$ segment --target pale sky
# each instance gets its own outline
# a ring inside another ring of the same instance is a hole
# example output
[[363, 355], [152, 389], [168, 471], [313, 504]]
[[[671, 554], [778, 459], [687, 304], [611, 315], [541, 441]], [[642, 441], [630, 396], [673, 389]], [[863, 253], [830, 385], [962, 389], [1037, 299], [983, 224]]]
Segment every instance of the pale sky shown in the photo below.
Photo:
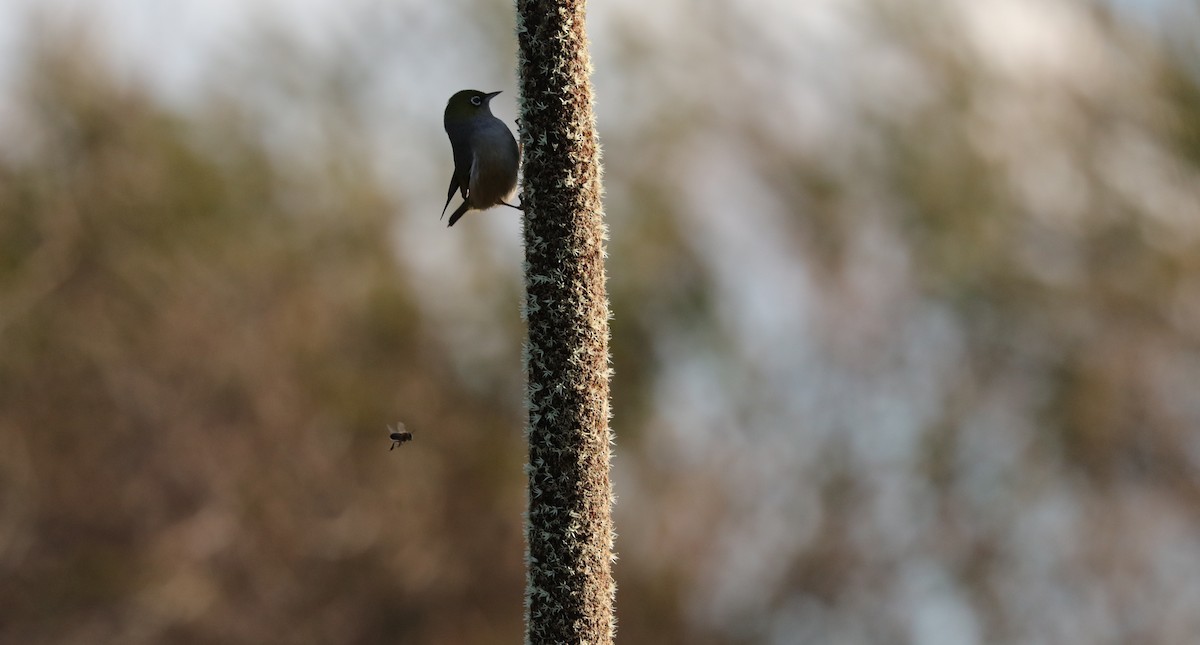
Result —
[[[178, 100], [195, 87], [201, 72], [212, 56], [259, 24], [273, 22], [298, 39], [316, 46], [327, 41], [327, 35], [350, 26], [346, 17], [378, 3], [374, 0], [6, 0], [0, 7], [0, 59], [0, 81], [10, 80], [13, 55], [21, 38], [22, 16], [37, 13], [69, 18], [101, 27], [98, 31], [107, 35], [106, 44], [112, 48], [115, 62], [126, 70], [142, 74], [170, 99]], [[1188, 0], [1107, 0], [1115, 7], [1152, 20], [1165, 9], [1182, 5]], [[605, 5], [624, 5], [624, 10], [647, 11], [641, 0], [617, 0], [598, 4], [591, 11], [606, 11]], [[426, 8], [437, 13], [436, 3], [429, 3]]]

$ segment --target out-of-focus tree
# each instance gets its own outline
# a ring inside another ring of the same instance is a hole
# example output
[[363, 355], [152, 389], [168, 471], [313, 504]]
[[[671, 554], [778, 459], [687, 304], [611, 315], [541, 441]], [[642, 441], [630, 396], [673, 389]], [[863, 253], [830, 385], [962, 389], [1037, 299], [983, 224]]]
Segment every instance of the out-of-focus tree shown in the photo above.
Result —
[[[116, 83], [95, 51], [70, 47], [77, 39], [50, 38], [24, 73], [25, 155], [0, 167], [0, 431], [6, 447], [0, 457], [0, 642], [99, 643], [510, 642], [520, 638], [522, 476], [519, 399], [466, 388], [422, 319], [390, 245], [393, 210], [358, 158], [344, 146], [312, 147], [298, 169], [277, 163], [241, 126], [235, 110], [201, 124], [171, 115], [137, 89]], [[389, 454], [386, 425], [400, 419], [416, 434], [413, 442]], [[507, 380], [520, 380], [515, 349]], [[509, 331], [519, 344], [515, 305]]]
[[[717, 633], [734, 642], [892, 642], [982, 642], [1181, 641], [1200, 630], [1194, 618], [1198, 589], [1184, 580], [1200, 570], [1200, 547], [1193, 538], [1199, 399], [1188, 384], [1200, 377], [1200, 168], [1188, 148], [1196, 113], [1196, 64], [1096, 5], [1075, 2], [921, 3], [920, 7], [883, 2], [779, 11], [793, 20], [763, 21], [762, 12], [709, 6], [690, 17], [701, 24], [679, 37], [695, 75], [651, 67], [645, 84], [671, 88], [648, 125], [607, 139], [610, 168], [635, 167], [629, 184], [611, 176], [614, 253], [614, 283], [655, 297], [616, 302], [618, 374], [640, 371], [621, 362], [622, 323], [658, 372], [647, 394], [616, 387], [617, 429], [627, 400], [649, 407], [618, 510], [624, 536], [620, 576], [654, 570], [692, 590], [688, 602], [698, 637]], [[663, 256], [644, 248], [680, 236], [687, 251]], [[651, 27], [630, 32], [632, 51], [662, 35]], [[699, 78], [722, 78], [719, 90]]]

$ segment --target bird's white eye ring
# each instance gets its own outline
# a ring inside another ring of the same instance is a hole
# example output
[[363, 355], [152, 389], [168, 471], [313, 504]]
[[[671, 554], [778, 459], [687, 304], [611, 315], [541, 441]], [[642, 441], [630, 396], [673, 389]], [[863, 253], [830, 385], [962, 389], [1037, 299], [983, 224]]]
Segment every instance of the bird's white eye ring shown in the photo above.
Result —
[[481, 106], [482, 104], [482, 99], [480, 96], [476, 95], [471, 98], [470, 101], [473, 105], [477, 106]]

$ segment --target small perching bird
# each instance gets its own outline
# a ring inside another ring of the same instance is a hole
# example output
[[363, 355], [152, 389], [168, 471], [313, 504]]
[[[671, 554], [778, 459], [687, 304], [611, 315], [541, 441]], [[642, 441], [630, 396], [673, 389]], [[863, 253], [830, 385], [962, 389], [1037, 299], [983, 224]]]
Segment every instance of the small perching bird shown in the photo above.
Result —
[[509, 128], [490, 112], [489, 102], [501, 92], [484, 93], [476, 90], [462, 90], [453, 95], [449, 100], [444, 112], [444, 126], [451, 143], [454, 165], [443, 215], [457, 189], [465, 200], [451, 215], [448, 226], [452, 226], [469, 210], [483, 210], [500, 204], [521, 209], [507, 202], [516, 190], [518, 169], [520, 162], [520, 149]]

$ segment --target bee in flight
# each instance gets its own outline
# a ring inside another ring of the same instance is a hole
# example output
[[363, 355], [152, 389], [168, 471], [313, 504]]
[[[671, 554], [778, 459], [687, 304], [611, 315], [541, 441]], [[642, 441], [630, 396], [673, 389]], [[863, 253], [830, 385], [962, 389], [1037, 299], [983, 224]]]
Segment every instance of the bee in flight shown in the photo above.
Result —
[[406, 430], [403, 423], [398, 423], [396, 428], [393, 429], [389, 424], [388, 429], [390, 433], [389, 437], [393, 442], [389, 450], [393, 450], [398, 446], [408, 441], [412, 440], [413, 436], [411, 432]]

